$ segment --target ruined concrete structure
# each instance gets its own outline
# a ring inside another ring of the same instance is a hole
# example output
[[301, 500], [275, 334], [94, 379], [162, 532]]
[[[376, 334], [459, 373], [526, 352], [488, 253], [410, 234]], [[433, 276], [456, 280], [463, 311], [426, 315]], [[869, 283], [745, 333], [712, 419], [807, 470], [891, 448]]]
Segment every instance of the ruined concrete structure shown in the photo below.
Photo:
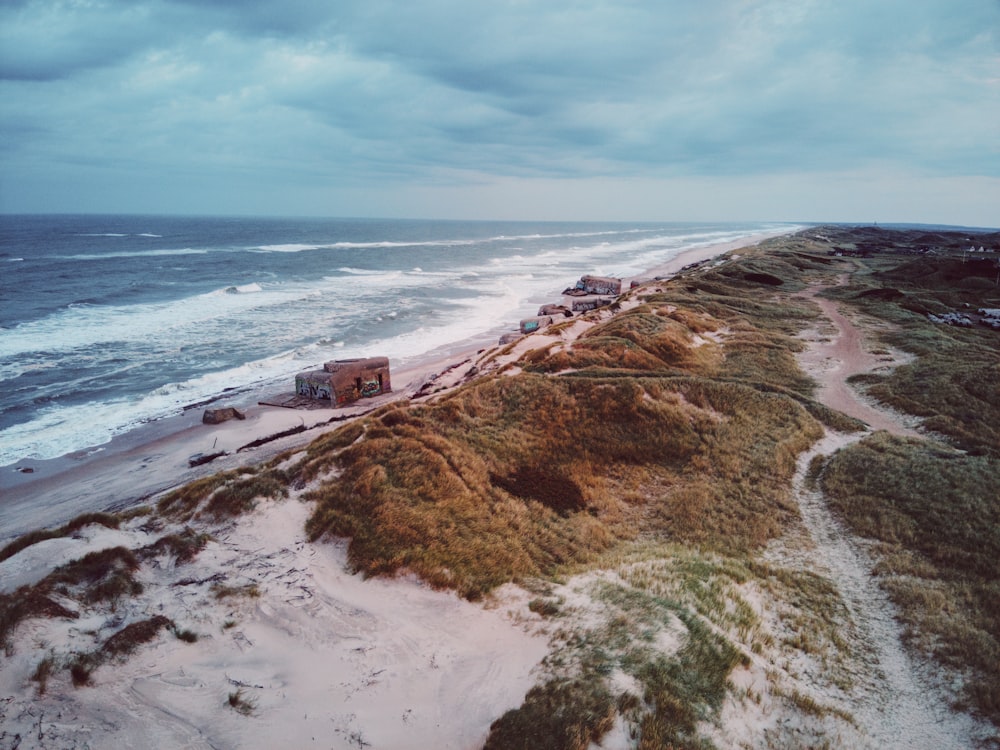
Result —
[[573, 300], [571, 309], [575, 312], [583, 312], [595, 309], [609, 305], [614, 301], [613, 298], [601, 297], [588, 297]]
[[572, 311], [564, 305], [549, 303], [541, 306], [537, 314], [539, 316], [551, 316], [555, 318], [559, 316], [568, 317], [572, 317]]
[[361, 398], [377, 396], [391, 391], [389, 361], [387, 357], [374, 357], [365, 359], [349, 359], [326, 362], [322, 370], [309, 371], [298, 374], [295, 381], [296, 395], [317, 400], [328, 400], [338, 406], [355, 401]]
[[584, 275], [577, 284], [576, 288], [588, 294], [607, 295], [621, 295], [622, 281], [618, 278], [602, 277], [589, 275]]
[[554, 322], [552, 317], [548, 315], [540, 315], [540, 316], [524, 319], [520, 321], [520, 332], [527, 334], [548, 326]]

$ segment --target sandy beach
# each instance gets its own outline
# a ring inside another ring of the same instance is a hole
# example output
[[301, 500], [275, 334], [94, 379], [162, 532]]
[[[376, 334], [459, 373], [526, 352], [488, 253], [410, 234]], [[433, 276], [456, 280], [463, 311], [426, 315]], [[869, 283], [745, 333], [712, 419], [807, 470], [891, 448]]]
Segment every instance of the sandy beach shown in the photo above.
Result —
[[[432, 351], [401, 369], [393, 369], [394, 392], [344, 408], [291, 409], [260, 405], [254, 402], [275, 394], [256, 394], [256, 398], [242, 396], [232, 404], [246, 408], [246, 419], [215, 425], [201, 424], [204, 407], [187, 408], [182, 414], [141, 426], [101, 446], [54, 459], [22, 461], [0, 472], [0, 541], [35, 529], [56, 526], [84, 512], [126, 508], [146, 501], [170, 489], [209, 474], [263, 461], [285, 450], [310, 442], [332, 423], [356, 417], [396, 399], [410, 398], [431, 378], [442, 374], [463, 375], [462, 364], [473, 359], [479, 351], [496, 345], [501, 328], [471, 339]], [[757, 234], [734, 242], [710, 244], [688, 250], [634, 278], [639, 280], [670, 276], [682, 268], [790, 231]], [[189, 466], [191, 456], [221, 452], [227, 454], [201, 466]], [[297, 433], [250, 448], [249, 444], [298, 428]], [[210, 405], [214, 408], [231, 404], [222, 397]], [[625, 289], [632, 279], [623, 279]], [[576, 279], [566, 279], [567, 287]]]

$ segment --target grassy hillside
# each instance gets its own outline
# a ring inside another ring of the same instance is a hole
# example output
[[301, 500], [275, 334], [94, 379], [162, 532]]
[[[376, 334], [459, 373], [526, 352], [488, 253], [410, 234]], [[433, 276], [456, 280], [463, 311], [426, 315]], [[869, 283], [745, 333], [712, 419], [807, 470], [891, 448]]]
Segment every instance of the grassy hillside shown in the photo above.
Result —
[[[838, 419], [811, 400], [812, 383], [799, 372], [793, 354], [801, 344], [789, 335], [815, 315], [808, 308], [762, 297], [760, 282], [725, 283], [726, 275], [747, 273], [735, 263], [732, 270], [705, 274], [696, 281], [660, 285], [637, 295], [642, 303], [592, 328], [571, 346], [531, 351], [519, 364], [524, 372], [483, 377], [428, 405], [395, 405], [352, 429], [350, 446], [336, 434], [313, 445], [299, 470], [304, 482], [333, 473], [308, 493], [318, 503], [309, 533], [350, 537], [350, 559], [358, 569], [374, 575], [404, 568], [474, 599], [502, 582], [553, 573], [563, 564], [587, 560], [619, 541], [646, 535], [728, 551], [750, 552], [780, 534], [796, 513], [788, 495], [796, 456], [822, 434], [817, 418]], [[771, 262], [771, 272], [785, 272], [791, 287], [796, 269]], [[707, 336], [724, 331], [719, 341]]]

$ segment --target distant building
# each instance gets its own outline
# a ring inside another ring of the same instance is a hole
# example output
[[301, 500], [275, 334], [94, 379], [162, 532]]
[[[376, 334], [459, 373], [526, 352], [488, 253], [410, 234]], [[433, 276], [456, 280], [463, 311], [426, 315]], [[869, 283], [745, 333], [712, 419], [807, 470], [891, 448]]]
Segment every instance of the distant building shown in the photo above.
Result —
[[351, 359], [326, 362], [322, 370], [309, 371], [298, 374], [295, 380], [296, 395], [317, 400], [328, 400], [338, 406], [361, 399], [391, 392], [389, 361], [387, 357], [374, 357], [365, 359]]

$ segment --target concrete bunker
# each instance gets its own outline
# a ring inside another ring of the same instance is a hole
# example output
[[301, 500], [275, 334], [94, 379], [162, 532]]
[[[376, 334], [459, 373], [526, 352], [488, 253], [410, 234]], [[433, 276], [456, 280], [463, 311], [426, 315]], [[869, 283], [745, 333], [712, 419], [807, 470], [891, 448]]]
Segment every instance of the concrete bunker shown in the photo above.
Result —
[[606, 295], [620, 295], [622, 288], [622, 280], [619, 278], [603, 277], [590, 275], [585, 275], [575, 284], [577, 289], [587, 294]]
[[323, 369], [299, 373], [295, 380], [295, 389], [298, 396], [315, 400], [328, 400], [338, 406], [385, 393], [391, 392], [389, 361], [387, 357], [370, 357], [372, 358], [336, 360], [324, 363]]

